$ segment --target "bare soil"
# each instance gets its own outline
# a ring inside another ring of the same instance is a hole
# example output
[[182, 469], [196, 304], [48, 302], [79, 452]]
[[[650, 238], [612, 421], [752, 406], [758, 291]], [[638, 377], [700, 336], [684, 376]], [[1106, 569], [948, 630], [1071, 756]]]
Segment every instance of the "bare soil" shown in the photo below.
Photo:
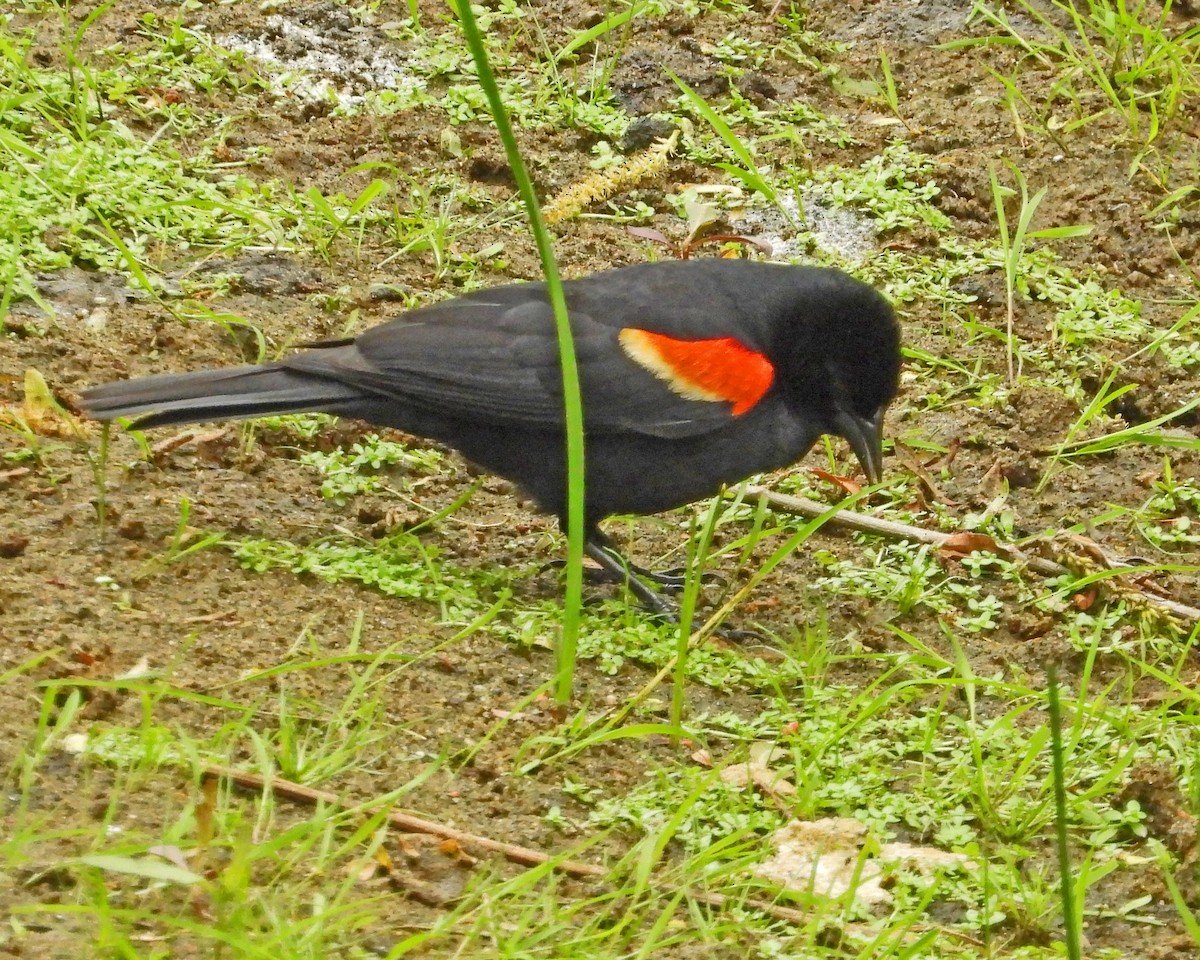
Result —
[[[249, 450], [239, 426], [223, 424], [139, 464], [133, 441], [117, 436], [107, 474], [108, 534], [100, 537], [93, 461], [78, 442], [46, 439], [42, 459], [0, 471], [0, 672], [42, 653], [49, 656], [29, 678], [0, 687], [0, 756], [6, 764], [29, 743], [41, 703], [38, 682], [62, 677], [111, 678], [142, 665], [186, 692], [253, 699], [238, 679], [286, 660], [302, 645], [334, 656], [348, 645], [361, 616], [363, 643], [419, 658], [387, 691], [392, 732], [358, 783], [336, 783], [348, 796], [368, 796], [404, 783], [437, 754], [456, 755], [492, 735], [465, 766], [448, 765], [405, 798], [410, 808], [503, 840], [553, 851], [570, 841], [543, 818], [552, 805], [582, 815], [561, 789], [563, 771], [510, 777], [520, 745], [559, 718], [545, 698], [523, 708], [521, 720], [497, 723], [549, 679], [554, 661], [547, 647], [515, 648], [479, 634], [425, 657], [455, 633], [433, 604], [387, 598], [365, 587], [279, 573], [248, 573], [224, 548], [205, 549], [168, 566], [157, 562], [176, 534], [185, 497], [194, 529], [308, 542], [335, 528], [371, 539], [405, 516], [403, 507], [372, 496], [339, 506], [321, 497], [312, 471], [298, 462], [294, 438], [259, 429]], [[1073, 271], [1096, 270], [1143, 303], [1149, 323], [1166, 328], [1195, 291], [1184, 264], [1197, 262], [1200, 212], [1185, 210], [1170, 232], [1154, 229], [1148, 213], [1163, 196], [1147, 176], [1126, 177], [1131, 154], [1099, 144], [1108, 131], [1090, 127], [1059, 144], [1018, 138], [987, 71], [1008, 53], [937, 50], [935, 42], [961, 35], [969, 3], [824, 0], [807, 5], [811, 27], [854, 44], [838, 61], [850, 76], [876, 75], [879, 45], [887, 46], [916, 148], [942, 160], [940, 205], [968, 238], [995, 235], [987, 162], [998, 154], [1015, 157], [1031, 184], [1050, 184], [1041, 223], [1095, 223], [1093, 235], [1057, 245]], [[926, 416], [901, 395], [889, 417], [888, 434], [962, 446], [940, 491], [964, 513], [986, 508], [997, 468], [1008, 478], [1018, 534], [1032, 534], [1100, 514], [1110, 504], [1141, 505], [1162, 469], [1162, 451], [1138, 446], [1067, 469], [1041, 494], [1035, 484], [1079, 408], [1052, 391], [1024, 387], [999, 411], [957, 406]], [[66, 405], [86, 385], [128, 376], [241, 362], [240, 346], [213, 324], [182, 325], [159, 305], [128, 294], [118, 280], [73, 269], [42, 280], [42, 294], [57, 312], [47, 323], [31, 305], [18, 305], [0, 347], [0, 405], [20, 405], [24, 370], [38, 369]], [[441, 164], [499, 196], [511, 193], [501, 147], [488, 127], [471, 123], [458, 131], [468, 155], [457, 159], [442, 151], [442, 115], [417, 109], [386, 118], [335, 116], [265, 95], [229, 132], [233, 155], [261, 144], [274, 148], [255, 175], [354, 195], [374, 174], [344, 172], [373, 159], [415, 171]], [[314, 255], [245, 254], [219, 265], [243, 278], [217, 306], [259, 325], [273, 344], [300, 343], [344, 335], [349, 308], [363, 327], [400, 315], [402, 305], [370, 296], [375, 283], [430, 289], [433, 264], [420, 253], [374, 269], [380, 258], [346, 249], [331, 264]], [[551, 521], [531, 512], [504, 481], [489, 479], [465, 508], [424, 535], [449, 559], [472, 570], [501, 565], [527, 570], [527, 598], [558, 595], [558, 576], [541, 568], [561, 555], [562, 541]], [[703, 94], [719, 96], [723, 82], [700, 50], [732, 29], [728, 18], [704, 16], [634, 27], [612, 80], [633, 113], [654, 110], [676, 94], [658, 67], [668, 65]], [[782, 57], [755, 75], [752, 96], [808, 98], [823, 110], [847, 117], [860, 144], [841, 149], [813, 142], [803, 163], [854, 165], [880, 150], [895, 128], [871, 123], [860, 102], [841, 96], [826, 82]], [[1078, 672], [1078, 659], [1059, 626], [1013, 608], [1001, 629], [974, 639], [968, 653], [979, 676], [1016, 665], [1039, 677], [1048, 662]], [[63, 760], [43, 771], [33, 802], [63, 827], [62, 854], [75, 853], [67, 830], [104, 812], [107, 774]], [[781, 634], [818, 619], [828, 601], [806, 586], [821, 571], [803, 550], [781, 566], [754, 600], [754, 620]], [[560, 230], [557, 252], [564, 273], [574, 275], [645, 259], [645, 246], [616, 225], [578, 220]], [[523, 130], [519, 134], [544, 196], [586, 174], [592, 137], [572, 130]], [[637, 783], [647, 764], [684, 747], [640, 741], [591, 750], [570, 764], [570, 776], [616, 793]], [[1151, 357], [1131, 368], [1141, 387], [1124, 413], [1131, 423], [1153, 418], [1198, 395], [1200, 383]], [[119, 820], [147, 824], [169, 822], [195, 797], [193, 785], [166, 768], [140, 790], [124, 792]], [[828, 604], [829, 635], [887, 650], [895, 613], [839, 597]], [[1192, 956], [1170, 917], [1163, 928], [1103, 923], [1100, 943], [1146, 958]], [[650, 671], [630, 663], [612, 677], [582, 664], [578, 696], [597, 708], [623, 702], [646, 682]], [[503, 239], [506, 266], [495, 282], [537, 277], [540, 269], [530, 240], [519, 230], [483, 229], [469, 240], [475, 249]], [[214, 35], [261, 33], [264, 17], [255, 4], [204, 4], [188, 15]], [[919, 303], [903, 315], [906, 342], [939, 355], [968, 341]], [[168, 698], [156, 705], [156, 722], [204, 734], [223, 721], [219, 708]], [[454, 501], [477, 474], [454, 457], [451, 469], [421, 487], [422, 503], [439, 508]], [[591, 7], [545, 3], [537, 13], [552, 44], [592, 19]], [[136, 727], [144, 705], [136, 695], [91, 696], [85, 715]], [[117, 4], [88, 32], [94, 48], [129, 37], [142, 8]], [[639, 559], [656, 558], [678, 542], [678, 530], [642, 520], [629, 546]], [[343, 673], [303, 671], [289, 678], [297, 695], [322, 701], [347, 683]], [[979, 279], [977, 314], [985, 323], [1004, 325], [1003, 277]], [[396, 910], [406, 923], [454, 895], [454, 879], [422, 877], [432, 890]], [[72, 950], [72, 919], [45, 929], [25, 956], [65, 956]], [[1120, 556], [1143, 556], [1149, 548], [1132, 529], [1108, 524], [1095, 537]], [[680, 160], [644, 198], [714, 175]], [[1048, 306], [1024, 304], [1017, 332], [1031, 340], [1045, 339]], [[916, 613], [897, 620], [932, 646], [945, 646], [937, 618]], [[736, 697], [696, 687], [690, 710], [751, 708]], [[315, 28], [342, 15], [336, 4], [300, 4], [289, 14]], [[737, 30], [750, 38], [776, 38], [765, 1]], [[367, 428], [346, 421], [313, 445], [327, 448], [354, 440]], [[1184, 602], [1200, 597], [1194, 575], [1157, 578]], [[999, 370], [1004, 357], [990, 339], [968, 347]], [[1196, 477], [1200, 457], [1177, 454], [1176, 475]], [[311, 295], [336, 292], [346, 307], [329, 313]], [[23, 438], [0, 430], [0, 453], [22, 450]], [[827, 532], [821, 543], [841, 553], [855, 549], [846, 538]], [[54, 898], [53, 875], [37, 881]], [[1185, 150], [1197, 151], [1195, 120]], [[48, 33], [45, 56], [61, 56]], [[1173, 427], [1194, 432], [1195, 415]], [[402, 19], [406, 4], [383, 4]]]

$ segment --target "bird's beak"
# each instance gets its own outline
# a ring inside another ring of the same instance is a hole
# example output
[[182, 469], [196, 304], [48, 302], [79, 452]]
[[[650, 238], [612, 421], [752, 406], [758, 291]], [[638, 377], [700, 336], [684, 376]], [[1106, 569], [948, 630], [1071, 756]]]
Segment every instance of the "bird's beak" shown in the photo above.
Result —
[[882, 478], [882, 427], [885, 409], [881, 408], [873, 417], [867, 418], [841, 410], [834, 416], [834, 425], [838, 434], [848, 440], [870, 483], [878, 483]]

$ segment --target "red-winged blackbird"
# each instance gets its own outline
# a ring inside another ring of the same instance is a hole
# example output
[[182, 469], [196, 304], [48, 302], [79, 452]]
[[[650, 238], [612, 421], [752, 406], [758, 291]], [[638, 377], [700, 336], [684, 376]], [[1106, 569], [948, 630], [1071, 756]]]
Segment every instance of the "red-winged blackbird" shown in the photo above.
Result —
[[[871, 482], [881, 475], [883, 414], [897, 391], [900, 366], [899, 330], [891, 309], [879, 292], [837, 270], [720, 259], [646, 264], [612, 270], [564, 283], [579, 366], [585, 425], [585, 517], [588, 555], [612, 575], [626, 578], [644, 604], [662, 610], [658, 595], [628, 572], [649, 573], [626, 563], [597, 525], [608, 515], [657, 513], [715, 494], [722, 485], [795, 463], [825, 432], [846, 437]], [[408, 313], [351, 339], [319, 344], [276, 363], [142, 378], [89, 388], [81, 395], [85, 411], [98, 420], [140, 415], [139, 428], [225, 418], [317, 411], [351, 417], [444, 442], [486, 469], [515, 481], [545, 510], [565, 521], [566, 495], [563, 397], [555, 326], [544, 283], [520, 283], [480, 291]]]

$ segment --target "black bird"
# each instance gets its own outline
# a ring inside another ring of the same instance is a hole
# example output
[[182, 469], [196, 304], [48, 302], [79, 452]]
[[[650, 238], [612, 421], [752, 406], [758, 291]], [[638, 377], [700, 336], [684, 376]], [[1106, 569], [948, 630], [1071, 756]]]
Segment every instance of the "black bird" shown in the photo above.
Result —
[[[823, 433], [847, 438], [870, 482], [881, 477], [883, 414], [897, 391], [901, 359], [899, 329], [890, 306], [879, 292], [835, 269], [714, 259], [641, 264], [564, 282], [578, 362], [585, 424], [585, 552], [611, 575], [623, 578], [648, 607], [666, 609], [656, 593], [630, 573], [669, 581], [625, 562], [598, 524], [609, 515], [655, 513], [713, 495], [726, 484], [797, 462]], [[406, 313], [355, 338], [314, 345], [278, 362], [127, 380], [89, 388], [82, 393], [82, 407], [96, 420], [139, 416], [138, 428], [321, 410], [445, 442], [487, 470], [513, 480], [565, 527], [566, 502], [564, 414], [559, 353], [545, 283], [531, 281], [484, 290]]]

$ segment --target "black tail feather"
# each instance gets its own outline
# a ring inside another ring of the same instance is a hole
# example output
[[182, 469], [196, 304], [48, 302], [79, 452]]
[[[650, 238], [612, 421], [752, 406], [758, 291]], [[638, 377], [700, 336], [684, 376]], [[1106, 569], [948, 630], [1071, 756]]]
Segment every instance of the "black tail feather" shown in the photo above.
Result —
[[105, 422], [119, 417], [137, 417], [139, 428], [290, 413], [322, 411], [335, 412], [342, 405], [361, 396], [354, 388], [331, 380], [287, 369], [281, 363], [178, 374], [167, 374], [110, 383], [86, 389], [81, 395], [82, 405], [88, 416]]

